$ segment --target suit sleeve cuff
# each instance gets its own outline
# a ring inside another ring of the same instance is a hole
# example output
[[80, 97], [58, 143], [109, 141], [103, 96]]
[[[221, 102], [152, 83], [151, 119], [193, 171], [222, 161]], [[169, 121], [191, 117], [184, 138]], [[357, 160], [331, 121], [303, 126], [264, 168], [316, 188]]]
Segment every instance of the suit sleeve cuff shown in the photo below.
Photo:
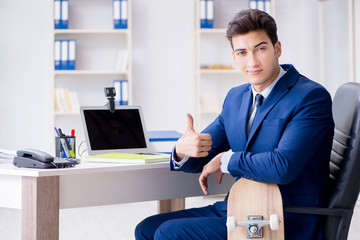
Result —
[[228, 165], [230, 160], [233, 153], [232, 150], [229, 150], [229, 151], [223, 154], [221, 158], [221, 171], [224, 173], [229, 173], [228, 169]]
[[184, 163], [188, 161], [189, 157], [187, 156], [186, 155], [183, 159], [182, 158], [179, 162], [177, 158], [176, 160], [176, 151], [175, 146], [172, 151], [172, 155], [171, 153], [172, 158], [171, 159], [174, 169], [178, 169], [181, 168], [181, 167]]

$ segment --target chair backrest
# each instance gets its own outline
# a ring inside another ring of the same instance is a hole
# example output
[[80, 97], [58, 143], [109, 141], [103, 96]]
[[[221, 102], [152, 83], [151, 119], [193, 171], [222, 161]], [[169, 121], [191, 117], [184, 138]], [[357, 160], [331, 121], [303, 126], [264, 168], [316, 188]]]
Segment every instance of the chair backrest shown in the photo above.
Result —
[[[327, 203], [327, 208], [336, 208], [349, 209], [353, 210], [360, 192], [360, 83], [351, 82], [353, 83], [346, 83], [339, 87], [333, 99], [333, 115], [335, 123], [335, 131], [330, 162], [330, 179]], [[343, 219], [334, 217], [328, 217], [325, 222], [325, 239], [347, 239], [348, 229], [351, 219], [351, 215], [348, 224], [343, 225]], [[348, 228], [340, 230], [343, 233], [339, 233], [339, 227], [344, 228]]]

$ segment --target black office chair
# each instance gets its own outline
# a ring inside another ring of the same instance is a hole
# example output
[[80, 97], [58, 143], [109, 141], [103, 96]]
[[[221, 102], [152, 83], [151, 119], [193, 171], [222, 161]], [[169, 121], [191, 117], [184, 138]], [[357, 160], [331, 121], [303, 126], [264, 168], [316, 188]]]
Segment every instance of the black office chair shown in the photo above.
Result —
[[324, 239], [329, 240], [346, 240], [347, 238], [354, 207], [358, 198], [360, 189], [360, 83], [344, 83], [337, 91], [333, 100], [333, 115], [335, 123], [335, 131], [332, 148], [330, 163], [330, 174], [329, 187], [327, 193], [326, 204], [326, 208], [292, 207], [284, 207], [285, 212], [312, 214], [320, 215], [324, 216], [324, 222], [323, 227], [324, 231]]

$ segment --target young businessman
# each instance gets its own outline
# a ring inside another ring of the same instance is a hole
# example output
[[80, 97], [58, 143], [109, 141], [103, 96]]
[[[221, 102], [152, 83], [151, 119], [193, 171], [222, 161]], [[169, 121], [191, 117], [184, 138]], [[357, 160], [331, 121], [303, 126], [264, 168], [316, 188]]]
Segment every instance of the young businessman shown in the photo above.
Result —
[[[332, 116], [330, 95], [323, 87], [303, 76], [291, 65], [279, 65], [279, 58], [281, 54], [281, 45], [277, 38], [275, 20], [267, 14], [258, 10], [244, 10], [234, 16], [228, 26], [227, 36], [233, 50], [233, 59], [243, 75], [249, 83], [231, 89], [224, 102], [221, 114], [200, 134], [194, 131], [192, 117], [188, 114], [188, 126], [184, 134], [178, 141], [174, 149], [171, 170], [190, 172], [201, 172], [199, 182], [205, 194], [208, 194], [206, 177], [215, 172], [219, 184], [224, 173], [229, 173], [236, 178], [246, 178], [258, 181], [278, 184], [282, 195], [284, 205], [301, 206], [321, 206], [324, 198], [324, 192], [329, 173], [329, 162], [334, 126]], [[222, 201], [210, 206], [156, 215], [143, 220], [135, 230], [136, 239], [227, 239], [226, 218], [227, 201]], [[284, 212], [285, 234], [287, 240], [321, 239], [320, 218], [312, 215], [292, 214]]]

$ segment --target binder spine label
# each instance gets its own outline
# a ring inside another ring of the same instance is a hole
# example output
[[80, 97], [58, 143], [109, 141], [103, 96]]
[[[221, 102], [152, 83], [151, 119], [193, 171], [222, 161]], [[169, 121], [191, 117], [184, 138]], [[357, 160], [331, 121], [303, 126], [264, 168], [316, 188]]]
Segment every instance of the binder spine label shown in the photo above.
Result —
[[121, 7], [120, 5], [121, 14], [120, 18], [121, 20], [120, 24], [120, 28], [127, 29], [128, 19], [128, 4], [127, 0], [121, 0]]
[[249, 8], [253, 9], [257, 9], [257, 0], [249, 0]]
[[61, 54], [61, 44], [60, 40], [55, 40], [54, 45], [54, 58], [55, 70], [60, 70], [61, 68], [60, 56]]
[[206, 1], [204, 0], [200, 0], [200, 27], [202, 28], [206, 28]]
[[264, 0], [258, 0], [257, 5], [258, 10], [265, 11], [265, 4]]
[[56, 29], [60, 29], [61, 27], [61, 4], [60, 0], [54, 0], [54, 28]]
[[61, 57], [60, 55], [61, 63], [61, 69], [63, 70], [67, 70], [68, 68], [68, 41], [66, 40], [61, 40]]
[[128, 105], [128, 82], [127, 80], [123, 80], [122, 82], [121, 80], [121, 99], [120, 104], [123, 105]]
[[116, 29], [120, 27], [118, 27], [120, 24], [120, 0], [113, 0], [113, 16], [114, 28]]
[[120, 105], [121, 94], [120, 93], [121, 89], [121, 85], [120, 87], [121, 83], [120, 80], [114, 80], [113, 82], [113, 86], [115, 89], [116, 94], [115, 97], [115, 105]]
[[269, 0], [265, 0], [265, 10], [264, 11], [269, 14], [271, 14], [271, 1]]
[[214, 0], [207, 0], [206, 5], [206, 27], [209, 28], [213, 28], [214, 24]]
[[76, 56], [76, 40], [69, 40], [69, 59], [68, 70], [75, 70]]
[[68, 0], [61, 0], [61, 28], [64, 29], [68, 29], [69, 16], [68, 11], [69, 13], [69, 4]]
[[115, 99], [115, 104], [118, 105], [128, 105], [129, 101], [128, 102], [129, 97], [128, 90], [128, 80], [114, 80], [113, 83], [113, 87], [114, 87], [116, 92]]

